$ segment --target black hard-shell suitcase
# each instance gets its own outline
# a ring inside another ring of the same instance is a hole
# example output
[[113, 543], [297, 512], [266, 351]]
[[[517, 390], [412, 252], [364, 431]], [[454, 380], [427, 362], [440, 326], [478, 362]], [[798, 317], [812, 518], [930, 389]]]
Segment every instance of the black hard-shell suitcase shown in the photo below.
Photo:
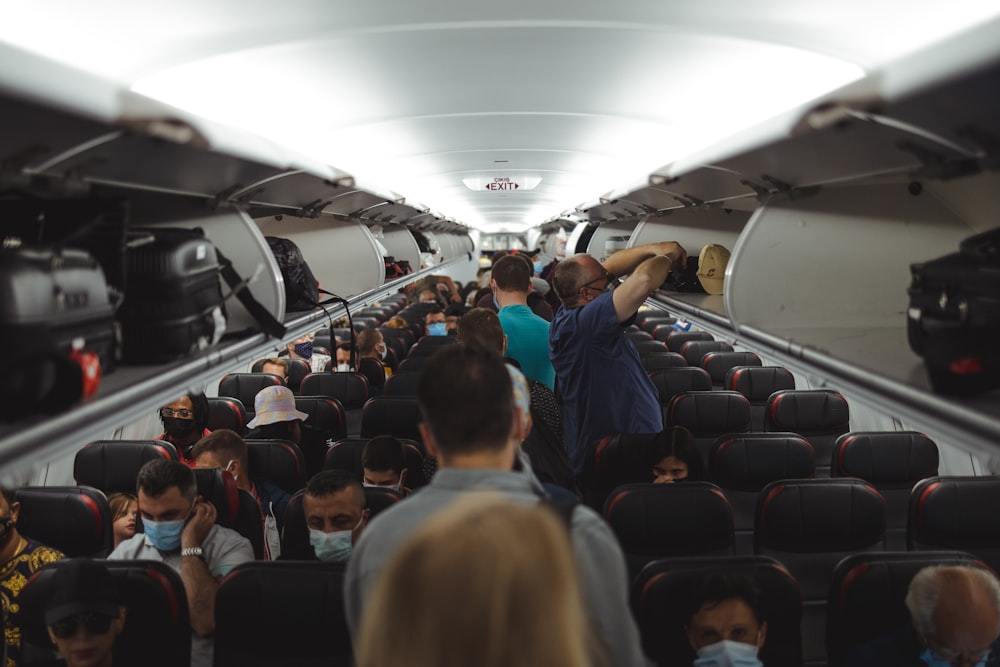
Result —
[[941, 393], [967, 395], [983, 392], [1000, 386], [1000, 262], [1000, 228], [965, 239], [960, 246], [960, 251], [928, 262], [911, 265], [912, 282], [909, 289], [908, 336], [910, 347], [924, 358], [933, 388]]
[[217, 343], [225, 331], [226, 321], [219, 278], [221, 267], [214, 245], [206, 239], [200, 230], [159, 228], [129, 230], [125, 262], [126, 287], [124, 300], [118, 312], [123, 338], [123, 360], [130, 363], [162, 363], [182, 358]]
[[[73, 350], [98, 354], [103, 373], [111, 372], [115, 367], [117, 346], [114, 318], [114, 307], [109, 298], [109, 291], [102, 268], [90, 254], [80, 249], [41, 246], [4, 248], [0, 252], [0, 326], [10, 340], [27, 340], [43, 330], [63, 354]], [[19, 354], [16, 344], [14, 349], [4, 350], [7, 355], [17, 359]]]

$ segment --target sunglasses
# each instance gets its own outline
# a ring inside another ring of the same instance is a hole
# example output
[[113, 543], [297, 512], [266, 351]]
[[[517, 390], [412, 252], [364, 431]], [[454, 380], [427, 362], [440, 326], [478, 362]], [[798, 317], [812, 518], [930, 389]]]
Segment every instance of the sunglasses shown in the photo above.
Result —
[[93, 613], [85, 613], [66, 618], [49, 625], [56, 638], [65, 639], [75, 636], [82, 622], [86, 634], [95, 635], [107, 633], [110, 629], [113, 618], [105, 614]]

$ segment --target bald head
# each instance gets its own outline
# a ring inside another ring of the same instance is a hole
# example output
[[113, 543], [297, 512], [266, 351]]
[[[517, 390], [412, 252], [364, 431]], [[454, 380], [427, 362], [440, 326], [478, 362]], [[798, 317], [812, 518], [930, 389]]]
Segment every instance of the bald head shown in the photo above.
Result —
[[949, 652], [976, 655], [985, 652], [1000, 633], [1000, 584], [992, 574], [982, 569], [965, 566], [932, 566], [919, 571], [911, 582], [906, 599], [906, 603], [917, 631], [927, 645], [943, 654]]
[[580, 288], [589, 283], [598, 279], [602, 276], [602, 265], [590, 255], [582, 254], [568, 258], [558, 264], [553, 275], [553, 287], [563, 304], [567, 306], [577, 305], [580, 300]]

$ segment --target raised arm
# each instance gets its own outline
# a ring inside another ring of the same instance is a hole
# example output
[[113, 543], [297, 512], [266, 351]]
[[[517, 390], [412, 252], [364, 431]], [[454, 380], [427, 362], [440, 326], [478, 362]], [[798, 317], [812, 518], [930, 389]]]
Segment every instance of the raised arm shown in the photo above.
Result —
[[664, 242], [646, 245], [617, 252], [604, 263], [605, 269], [616, 276], [629, 273], [628, 277], [613, 293], [613, 301], [618, 322], [624, 322], [634, 315], [648, 296], [662, 284], [674, 266], [686, 266], [686, 252], [677, 242]]

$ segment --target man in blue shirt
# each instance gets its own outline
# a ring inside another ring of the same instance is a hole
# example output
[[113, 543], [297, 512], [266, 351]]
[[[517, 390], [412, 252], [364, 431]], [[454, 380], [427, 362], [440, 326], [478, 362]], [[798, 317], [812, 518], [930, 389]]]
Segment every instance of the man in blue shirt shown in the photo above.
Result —
[[[563, 305], [552, 322], [549, 339], [550, 355], [557, 377], [557, 384], [563, 405], [566, 439], [572, 466], [577, 474], [582, 472], [587, 444], [594, 440], [618, 433], [648, 433], [662, 431], [662, 414], [656, 389], [643, 368], [636, 348], [624, 333], [645, 299], [663, 283], [672, 268], [686, 265], [686, 250], [675, 242], [660, 242], [618, 251], [602, 264], [589, 255], [578, 255], [562, 261], [555, 271], [553, 285]], [[615, 277], [630, 274], [617, 288]]]
[[507, 339], [506, 356], [517, 361], [521, 370], [528, 379], [542, 383], [554, 390], [555, 371], [549, 358], [549, 322], [535, 314], [527, 304], [527, 297], [531, 287], [531, 265], [521, 257], [509, 255], [498, 259], [493, 266], [490, 283], [498, 309], [499, 318]]

